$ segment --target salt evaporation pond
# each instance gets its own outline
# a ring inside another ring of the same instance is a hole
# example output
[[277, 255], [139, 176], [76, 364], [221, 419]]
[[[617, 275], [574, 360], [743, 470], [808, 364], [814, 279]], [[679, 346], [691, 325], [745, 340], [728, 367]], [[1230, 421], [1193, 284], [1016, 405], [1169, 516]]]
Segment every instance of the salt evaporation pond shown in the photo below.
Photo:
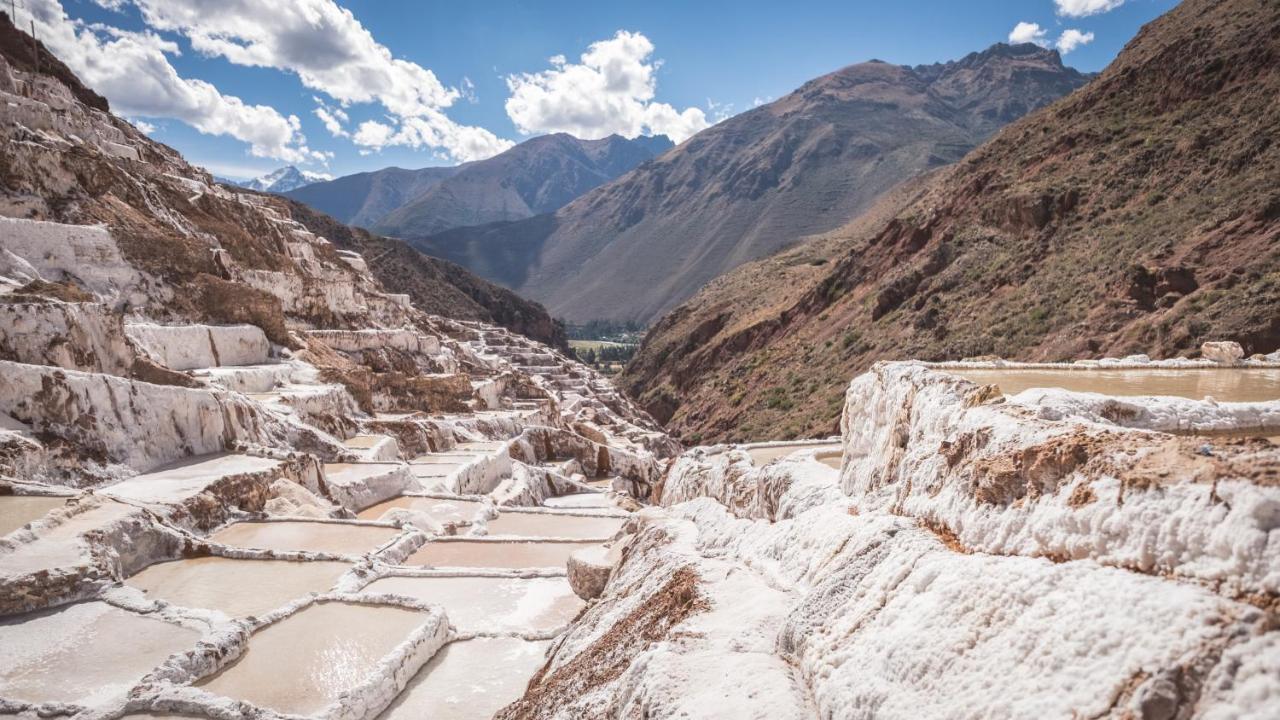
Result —
[[390, 510], [398, 508], [425, 513], [443, 524], [471, 521], [482, 508], [484, 504], [476, 501], [447, 498], [437, 498], [417, 496], [401, 496], [370, 507], [358, 513], [357, 518], [364, 520], [377, 520]]
[[535, 542], [437, 539], [427, 543], [405, 560], [404, 565], [415, 565], [441, 567], [504, 568], [516, 569], [546, 567], [564, 568], [570, 555], [576, 550], [597, 544], [589, 542]]
[[789, 443], [787, 444], [776, 444], [747, 448], [746, 451], [755, 465], [762, 466], [779, 458], [788, 456], [802, 450], [833, 451], [839, 451], [841, 447], [837, 444], [821, 445], [810, 443]]
[[616, 510], [617, 508], [606, 493], [575, 493], [547, 498], [542, 502], [545, 507], [555, 508], [600, 509], [604, 508]]
[[180, 560], [152, 565], [127, 580], [127, 584], [145, 591], [150, 598], [163, 600], [182, 607], [218, 610], [232, 617], [258, 616], [279, 608], [292, 600], [304, 597], [310, 593], [328, 591], [350, 566], [344, 563], [323, 561], [297, 562], [278, 560], [240, 560], [213, 556]]
[[297, 521], [272, 521], [268, 522], [240, 522], [226, 527], [209, 536], [211, 541], [230, 546], [278, 551], [305, 551], [357, 555], [364, 554], [389, 541], [399, 533], [393, 528], [357, 524]]
[[196, 684], [208, 692], [241, 700], [282, 713], [304, 715], [317, 713], [335, 701], [341, 695], [368, 680], [379, 662], [428, 619], [427, 613], [398, 607], [326, 602], [312, 605], [258, 631], [250, 638], [247, 650], [231, 665]]
[[516, 638], [476, 638], [469, 640], [452, 642], [441, 649], [423, 668], [389, 708], [380, 716], [378, 720], [488, 720], [504, 707], [523, 695], [528, 680], [544, 662], [548, 642], [531, 642]]
[[815, 454], [815, 459], [823, 464], [840, 471], [842, 465], [843, 449], [836, 449], [834, 450], [827, 450], [821, 451]]
[[464, 632], [556, 632], [569, 623], [586, 604], [574, 594], [565, 577], [537, 578], [465, 577], [412, 577], [394, 576], [377, 580], [366, 587], [365, 592], [400, 594], [443, 606], [448, 617], [455, 627]]
[[8, 619], [0, 623], [0, 697], [33, 703], [60, 702], [94, 705], [123, 694], [172, 654], [193, 647], [201, 636], [198, 631], [123, 610], [103, 602], [93, 601], [67, 605], [56, 609]]
[[1, 495], [0, 500], [0, 536], [6, 535], [47, 514], [54, 509], [66, 504], [68, 497]]
[[600, 516], [571, 515], [562, 513], [504, 512], [498, 518], [487, 521], [488, 535], [493, 536], [558, 537], [564, 538], [605, 539], [612, 538], [625, 522], [623, 518]]
[[1090, 369], [1004, 368], [958, 368], [946, 367], [943, 371], [983, 385], [994, 384], [1006, 395], [1014, 395], [1031, 388], [1057, 388], [1078, 392], [1089, 392], [1117, 396], [1174, 396], [1200, 400], [1208, 395], [1221, 402], [1256, 402], [1280, 399], [1280, 368]]

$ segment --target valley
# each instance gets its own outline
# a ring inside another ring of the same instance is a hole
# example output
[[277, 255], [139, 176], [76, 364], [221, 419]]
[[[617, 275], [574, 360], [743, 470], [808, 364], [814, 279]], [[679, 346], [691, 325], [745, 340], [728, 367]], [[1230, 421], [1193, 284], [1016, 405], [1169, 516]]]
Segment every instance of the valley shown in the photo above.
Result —
[[[0, 720], [400, 720], [1084, 718], [1182, 720], [1273, 717], [1280, 704], [1280, 223], [1274, 178], [1280, 177], [1280, 6], [1268, 0], [1186, 0], [1142, 29], [1096, 77], [1068, 69], [1048, 46], [1003, 43], [946, 64], [854, 64], [671, 144], [664, 136], [586, 140], [551, 132], [451, 168], [385, 169], [287, 189], [226, 183], [145, 132], [79, 79], [83, 59], [32, 16], [33, 37], [0, 16]], [[581, 59], [553, 57], [549, 74], [507, 77], [511, 86], [584, 74], [597, 44]]]

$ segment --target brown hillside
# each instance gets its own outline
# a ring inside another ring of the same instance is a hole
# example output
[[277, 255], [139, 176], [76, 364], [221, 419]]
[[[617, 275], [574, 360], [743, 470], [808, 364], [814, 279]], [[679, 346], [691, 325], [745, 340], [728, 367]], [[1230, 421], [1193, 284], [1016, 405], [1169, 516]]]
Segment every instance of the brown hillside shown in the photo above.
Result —
[[[1236, 339], [1251, 353], [1280, 348], [1280, 185], [1280, 3], [1264, 0], [1189, 0], [1142, 30], [1100, 77], [1069, 97], [1010, 126], [956, 166], [939, 171], [920, 195], [871, 233], [860, 223], [839, 234], [848, 249], [825, 273], [770, 282], [757, 265], [723, 278], [657, 324], [623, 379], [628, 389], [688, 440], [819, 435], [835, 431], [841, 394], [849, 377], [878, 359], [892, 358], [950, 359], [982, 355], [1056, 360], [1136, 353], [1158, 356], [1191, 355], [1204, 339]], [[757, 293], [787, 300], [750, 309], [732, 300], [748, 284]]]

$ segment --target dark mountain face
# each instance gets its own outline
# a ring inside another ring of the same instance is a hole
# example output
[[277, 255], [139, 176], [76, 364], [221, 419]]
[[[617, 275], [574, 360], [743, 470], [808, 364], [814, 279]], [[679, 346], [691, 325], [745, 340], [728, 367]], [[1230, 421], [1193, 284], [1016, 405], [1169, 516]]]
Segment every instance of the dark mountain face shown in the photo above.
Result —
[[285, 194], [344, 222], [398, 237], [423, 236], [462, 226], [523, 219], [556, 210], [591, 189], [619, 176], [673, 146], [666, 137], [626, 139], [615, 135], [598, 140], [582, 140], [563, 134], [535, 137], [490, 159], [455, 166], [410, 170], [392, 168], [346, 176], [327, 182], [315, 183]]
[[[1011, 125], [959, 163], [887, 195], [876, 209], [836, 232], [722, 276], [655, 326], [621, 381], [675, 432], [700, 441], [826, 435], [835, 430], [847, 380], [881, 359], [945, 360], [987, 355], [1038, 362], [1146, 353], [1157, 358], [1194, 355], [1204, 340], [1235, 340], [1249, 353], [1271, 353], [1280, 345], [1280, 143], [1280, 4], [1269, 0], [1188, 0], [1144, 28], [1105, 71], [1079, 91]], [[984, 107], [1009, 106], [998, 96]]]
[[851, 66], [814, 80], [780, 100], [729, 119], [691, 138], [679, 147], [564, 206], [550, 221], [539, 219], [421, 239], [416, 246], [463, 262], [497, 245], [513, 244], [534, 258], [527, 267], [504, 267], [487, 276], [507, 282], [514, 278], [516, 289], [547, 304], [553, 314], [577, 321], [599, 318], [650, 322], [697, 291], [705, 282], [743, 263], [771, 254], [801, 237], [838, 227], [870, 206], [881, 194], [909, 177], [959, 159], [1008, 120], [1050, 102], [1086, 82], [1087, 77], [1062, 65], [1057, 53], [1032, 46], [999, 46], [952, 63], [916, 68], [872, 62]]
[[446, 180], [425, 190], [375, 223], [374, 228], [380, 232], [401, 237], [418, 237], [458, 227], [521, 219], [555, 211], [582, 194], [630, 170], [672, 145], [665, 137], [630, 140], [615, 135], [598, 140], [580, 140], [564, 133], [533, 138], [490, 159], [468, 164]]

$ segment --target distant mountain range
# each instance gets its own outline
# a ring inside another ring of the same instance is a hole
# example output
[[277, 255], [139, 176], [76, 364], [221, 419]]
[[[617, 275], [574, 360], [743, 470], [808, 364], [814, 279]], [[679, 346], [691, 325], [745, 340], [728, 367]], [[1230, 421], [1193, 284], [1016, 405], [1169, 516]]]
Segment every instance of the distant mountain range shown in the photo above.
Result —
[[628, 139], [615, 135], [596, 140], [582, 140], [566, 134], [553, 134], [530, 139], [494, 157], [453, 167], [412, 170], [393, 168], [341, 177], [286, 191], [288, 196], [343, 221], [397, 237], [424, 236], [462, 226], [523, 219], [554, 211], [588, 191], [623, 174], [673, 146], [665, 136]]
[[[463, 226], [421, 238], [430, 222], [405, 223], [405, 211], [390, 215], [401, 222], [380, 229], [409, 238], [423, 252], [457, 262], [545, 304], [554, 315], [573, 321], [596, 319], [653, 321], [695, 293], [711, 279], [747, 261], [767, 256], [807, 235], [835, 229], [871, 206], [882, 194], [908, 178], [960, 159], [1002, 126], [1075, 90], [1089, 77], [1063, 65], [1057, 52], [1033, 46], [999, 44], [954, 62], [912, 68], [875, 61], [851, 66], [813, 80], [777, 101], [723, 121], [650, 162], [577, 198], [552, 214], [517, 221]], [[520, 212], [538, 208], [527, 202]]]
[[256, 178], [246, 181], [233, 183], [249, 189], [265, 192], [284, 193], [314, 183], [332, 180], [331, 175], [301, 170], [293, 166], [286, 166]]

